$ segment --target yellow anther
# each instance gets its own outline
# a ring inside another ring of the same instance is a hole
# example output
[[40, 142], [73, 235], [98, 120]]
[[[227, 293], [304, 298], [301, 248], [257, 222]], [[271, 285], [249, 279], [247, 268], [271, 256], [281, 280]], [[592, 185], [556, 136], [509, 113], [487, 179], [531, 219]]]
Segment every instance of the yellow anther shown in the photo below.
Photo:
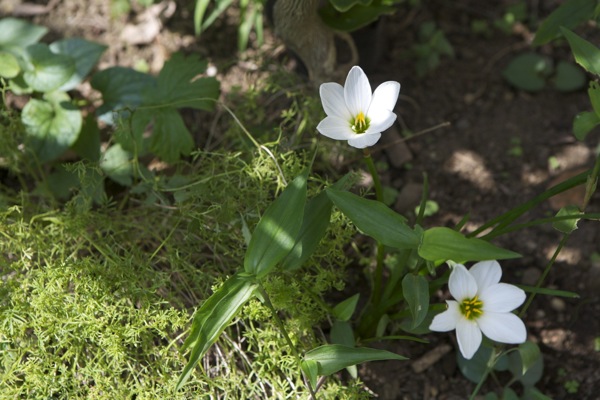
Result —
[[482, 309], [483, 302], [479, 300], [477, 296], [473, 297], [475, 298], [463, 300], [461, 304], [461, 310], [467, 319], [475, 318], [482, 314]]
[[366, 118], [363, 112], [361, 110], [355, 118], [354, 123], [353, 127], [352, 125], [353, 130], [357, 133], [363, 133], [367, 128], [367, 123]]

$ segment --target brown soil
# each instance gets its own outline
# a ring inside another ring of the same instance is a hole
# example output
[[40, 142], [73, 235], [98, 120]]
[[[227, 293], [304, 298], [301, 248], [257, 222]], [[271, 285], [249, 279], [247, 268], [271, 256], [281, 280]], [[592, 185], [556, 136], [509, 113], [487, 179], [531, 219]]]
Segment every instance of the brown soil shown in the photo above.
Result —
[[[576, 142], [571, 133], [571, 123], [576, 113], [591, 109], [585, 90], [566, 94], [547, 89], [537, 94], [529, 94], [507, 86], [500, 73], [513, 56], [528, 49], [531, 34], [523, 24], [516, 33], [506, 34], [490, 27], [489, 36], [475, 34], [469, 26], [474, 19], [484, 20], [491, 24], [502, 15], [504, 6], [514, 1], [497, 2], [494, 6], [476, 0], [444, 1], [426, 1], [416, 14], [405, 8], [392, 16], [383, 18], [374, 38], [364, 37], [369, 53], [363, 53], [363, 65], [373, 84], [392, 79], [402, 83], [401, 97], [396, 110], [400, 117], [396, 131], [406, 128], [417, 133], [447, 121], [450, 125], [409, 140], [406, 148], [392, 142], [400, 137], [393, 133], [375, 150], [378, 157], [392, 164], [383, 177], [386, 184], [402, 192], [396, 207], [401, 213], [412, 209], [420, 196], [423, 172], [428, 174], [432, 199], [438, 202], [441, 212], [425, 220], [428, 226], [452, 226], [470, 212], [468, 230], [535, 196], [550, 186], [592, 165], [598, 134], [591, 134], [585, 143]], [[109, 0], [50, 2], [53, 7], [29, 18], [51, 29], [51, 39], [78, 36], [101, 42], [111, 46], [102, 59], [101, 68], [113, 65], [132, 66], [144, 59], [152, 72], [158, 71], [170, 53], [180, 49], [207, 57], [217, 71], [225, 97], [234, 85], [248, 87], [271, 69], [269, 63], [284, 63], [291, 68], [279, 42], [267, 30], [267, 42], [261, 49], [252, 49], [241, 55], [236, 53], [236, 12], [230, 12], [199, 39], [193, 37], [192, 19], [194, 2], [161, 2], [150, 11], [136, 8], [128, 16], [110, 17]], [[573, 301], [538, 295], [525, 318], [530, 339], [538, 343], [544, 355], [545, 373], [537, 388], [554, 399], [598, 399], [597, 389], [600, 383], [600, 358], [594, 344], [600, 334], [600, 298], [600, 264], [591, 262], [591, 254], [600, 252], [598, 222], [582, 221], [558, 259], [543, 286], [577, 292], [582, 297]], [[361, 376], [369, 388], [382, 399], [464, 399], [474, 387], [464, 379], [456, 367], [453, 334], [429, 335], [430, 345], [394, 344], [392, 350], [411, 358], [411, 362], [370, 363], [360, 369]], [[509, 234], [499, 239], [496, 244], [524, 254], [523, 258], [503, 263], [506, 281], [532, 285], [541, 273], [559, 242], [561, 236], [549, 226], [541, 226]], [[417, 78], [413, 59], [404, 53], [416, 42], [419, 24], [432, 20], [441, 28], [454, 48], [455, 58], [443, 57], [439, 67], [421, 79]], [[428, 351], [450, 343], [452, 350], [420, 374], [413, 371], [414, 363]], [[537, 50], [557, 60], [570, 58], [568, 47], [561, 43]], [[531, 15], [546, 16], [556, 4], [533, 1], [527, 1]], [[527, 220], [554, 214], [559, 203], [545, 203], [527, 215]], [[568, 394], [565, 384], [570, 381], [580, 382], [575, 394]], [[563, 201], [581, 203], [581, 193], [574, 192]], [[141, 29], [125, 36], [120, 34], [128, 24]], [[409, 166], [394, 167], [398, 157], [409, 158]], [[598, 199], [596, 195], [588, 210], [598, 212]], [[494, 383], [488, 383], [481, 393], [498, 389]], [[555, 169], [548, 164], [552, 155], [559, 163]]]

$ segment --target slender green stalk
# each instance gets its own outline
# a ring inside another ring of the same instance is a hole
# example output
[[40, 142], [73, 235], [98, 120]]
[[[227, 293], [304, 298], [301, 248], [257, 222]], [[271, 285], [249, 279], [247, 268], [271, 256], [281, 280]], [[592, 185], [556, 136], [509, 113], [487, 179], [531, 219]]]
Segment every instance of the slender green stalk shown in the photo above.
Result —
[[[380, 242], [377, 246], [376, 267], [374, 279], [373, 299], [376, 306], [381, 301], [382, 291], [384, 247]], [[374, 186], [377, 200], [383, 203], [383, 192], [381, 182], [373, 160], [370, 153], [369, 149], [364, 149], [364, 159], [367, 165], [367, 167], [373, 179]]]
[[[537, 288], [539, 288], [545, 279], [556, 260], [562, 249], [566, 244], [570, 236], [570, 232], [566, 234], [564, 234], [551, 259], [547, 265], [544, 271], [538, 280], [535, 286]], [[523, 318], [523, 316], [535, 297], [536, 293], [531, 293], [527, 300], [525, 304], [522, 308], [519, 313], [519, 317]]]
[[468, 400], [474, 400], [477, 394], [481, 388], [483, 384], [487, 379], [488, 374], [489, 375], [493, 368], [496, 362], [498, 354], [496, 349], [495, 347], [492, 351], [490, 358], [487, 363], [486, 370], [484, 374], [479, 381], [477, 385], [471, 394], [471, 395]]
[[[271, 311], [274, 317], [275, 321], [289, 346], [292, 352], [295, 357], [299, 367], [301, 368], [302, 357], [293, 343], [286, 329], [284, 324], [273, 305], [268, 294], [260, 282], [259, 281], [258, 288], [260, 293], [264, 300], [265, 304]], [[311, 399], [316, 400], [316, 394], [310, 384], [307, 378], [301, 369], [302, 375], [311, 397]]]

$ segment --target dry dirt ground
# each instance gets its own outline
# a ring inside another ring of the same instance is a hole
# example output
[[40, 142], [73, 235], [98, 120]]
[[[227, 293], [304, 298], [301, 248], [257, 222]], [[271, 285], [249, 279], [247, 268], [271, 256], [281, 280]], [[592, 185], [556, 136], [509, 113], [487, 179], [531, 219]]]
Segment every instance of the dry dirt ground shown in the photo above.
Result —
[[[404, 213], [418, 203], [424, 171], [428, 174], [432, 199], [438, 203], [441, 211], [426, 221], [430, 225], [455, 225], [467, 212], [472, 216], [467, 228], [471, 228], [535, 196], [550, 186], [592, 165], [599, 133], [591, 134], [585, 143], [576, 142], [571, 133], [571, 123], [576, 113], [591, 109], [585, 90], [566, 94], [547, 89], [531, 95], [509, 87], [500, 74], [512, 57], [528, 49], [531, 34], [525, 25], [510, 35], [491, 28], [488, 36], [476, 34], [470, 27], [473, 20], [485, 20], [491, 23], [502, 16], [504, 8], [515, 1], [483, 2], [477, 0], [427, 1], [415, 12], [405, 9], [383, 19], [374, 36], [360, 35], [366, 46], [361, 63], [374, 84], [391, 79], [402, 82], [401, 97], [396, 109], [400, 117], [394, 132], [375, 150], [378, 158], [391, 164], [383, 178], [386, 184], [401, 192], [396, 209]], [[24, 16], [51, 29], [49, 39], [78, 36], [110, 45], [99, 68], [113, 65], [132, 66], [143, 60], [152, 72], [158, 71], [169, 54], [177, 50], [199, 53], [208, 58], [222, 84], [224, 95], [234, 86], [249, 87], [275, 63], [292, 65], [279, 42], [267, 30], [267, 43], [259, 49], [254, 48], [240, 55], [236, 52], [236, 14], [234, 10], [220, 20], [199, 40], [193, 37], [193, 2], [163, 1], [146, 10], [136, 6], [128, 16], [111, 17], [109, 0], [76, 0], [29, 3], [1, 0], [0, 12]], [[600, 230], [597, 222], [586, 221], [572, 236], [547, 279], [544, 286], [578, 292], [582, 298], [573, 301], [539, 295], [525, 317], [530, 339], [538, 343], [544, 355], [545, 373], [538, 387], [553, 399], [600, 399], [600, 355], [594, 344], [600, 334], [600, 263], [591, 256], [600, 252]], [[456, 366], [453, 350], [423, 372], [415, 373], [411, 363], [372, 363], [360, 369], [361, 376], [372, 391], [384, 399], [464, 399], [474, 387], [462, 377]], [[561, 238], [551, 227], [543, 226], [506, 235], [498, 241], [500, 245], [523, 254], [524, 258], [504, 263], [506, 281], [534, 285]], [[456, 56], [442, 58], [441, 65], [423, 78], [417, 78], [413, 59], [405, 54], [417, 40], [418, 27], [425, 21], [435, 21], [453, 46]], [[417, 361], [432, 346], [396, 344], [392, 349]], [[559, 2], [528, 0], [530, 14], [544, 18]], [[403, 128], [418, 132], [446, 122], [447, 126], [408, 140], [405, 146], [394, 143]], [[570, 58], [568, 48], [563, 44], [542, 47], [538, 51], [557, 60]], [[527, 220], [553, 214], [561, 204], [547, 202], [529, 214]], [[455, 345], [452, 335], [439, 334], [428, 337], [433, 346]], [[561, 201], [580, 203], [581, 192], [574, 192]], [[595, 196], [588, 211], [598, 212], [599, 196]], [[567, 386], [574, 381], [580, 384], [576, 393], [568, 393]], [[497, 389], [491, 382], [482, 393]], [[408, 163], [399, 165], [400, 158]]]

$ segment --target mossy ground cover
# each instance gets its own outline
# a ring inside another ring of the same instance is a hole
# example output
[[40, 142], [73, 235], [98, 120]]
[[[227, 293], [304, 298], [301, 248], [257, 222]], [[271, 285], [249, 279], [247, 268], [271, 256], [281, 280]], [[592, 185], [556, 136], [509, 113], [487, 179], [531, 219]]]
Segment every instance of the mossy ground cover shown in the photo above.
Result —
[[[107, 182], [100, 197], [85, 184], [101, 170], [93, 162], [66, 163], [65, 169], [75, 172], [82, 184], [63, 201], [53, 196], [53, 183], [46, 178], [53, 170], [35, 163], [15, 145], [23, 130], [12, 114], [4, 114], [1, 127], [2, 163], [6, 173], [0, 199], [0, 398], [128, 399], [215, 398], [294, 398], [307, 394], [296, 364], [268, 309], [257, 300], [251, 301], [204, 359], [182, 391], [174, 390], [187, 358], [179, 348], [185, 338], [194, 311], [223, 281], [241, 267], [249, 235], [262, 213], [281, 190], [285, 179], [290, 180], [311, 162], [312, 154], [282, 149], [274, 142], [268, 152], [251, 147], [207, 153], [199, 151], [191, 158], [152, 176], [139, 175], [130, 189]], [[293, 273], [273, 274], [265, 284], [295, 341], [309, 349], [323, 342], [327, 306], [322, 297], [343, 287], [346, 259], [343, 249], [353, 232], [343, 227], [343, 216], [336, 214], [329, 236], [305, 268]], [[359, 380], [347, 386], [329, 378], [319, 393], [330, 398], [358, 398], [365, 394]], [[315, 179], [309, 185], [314, 192], [325, 183]]]

